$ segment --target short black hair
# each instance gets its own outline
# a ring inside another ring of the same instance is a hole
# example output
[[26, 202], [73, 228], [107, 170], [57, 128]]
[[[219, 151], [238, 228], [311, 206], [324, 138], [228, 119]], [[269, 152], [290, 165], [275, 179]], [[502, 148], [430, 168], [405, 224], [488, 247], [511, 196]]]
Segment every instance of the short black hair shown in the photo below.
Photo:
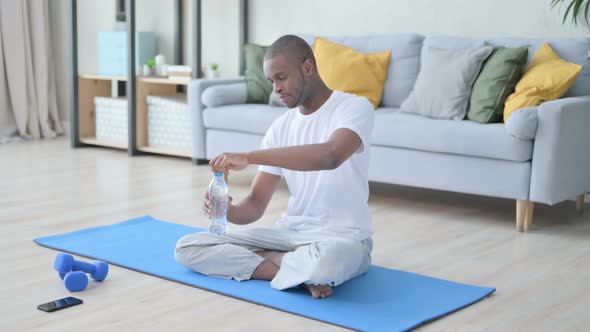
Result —
[[299, 63], [303, 63], [306, 59], [310, 59], [315, 67], [316, 63], [315, 58], [312, 50], [308, 43], [303, 39], [297, 36], [293, 35], [284, 35], [277, 39], [267, 50], [264, 58], [265, 60], [270, 59], [280, 54], [289, 56], [295, 58]]

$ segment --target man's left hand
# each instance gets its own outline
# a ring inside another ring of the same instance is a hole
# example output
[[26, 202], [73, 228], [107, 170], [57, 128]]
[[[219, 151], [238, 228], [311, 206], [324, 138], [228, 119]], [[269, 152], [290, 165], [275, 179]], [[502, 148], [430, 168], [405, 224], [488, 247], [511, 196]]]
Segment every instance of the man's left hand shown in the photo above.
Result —
[[224, 174], [228, 174], [230, 170], [241, 171], [249, 165], [247, 154], [243, 153], [223, 153], [210, 161], [211, 169], [212, 167], [213, 172], [223, 172]]

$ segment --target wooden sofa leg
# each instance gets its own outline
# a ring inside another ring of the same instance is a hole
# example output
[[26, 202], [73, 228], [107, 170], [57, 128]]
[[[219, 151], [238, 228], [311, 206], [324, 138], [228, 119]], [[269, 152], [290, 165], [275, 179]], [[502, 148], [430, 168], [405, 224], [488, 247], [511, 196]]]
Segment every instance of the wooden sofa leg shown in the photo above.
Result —
[[523, 232], [524, 230], [524, 218], [526, 210], [526, 202], [528, 201], [522, 200], [517, 200], [516, 203], [516, 228], [518, 232]]
[[516, 205], [516, 227], [517, 231], [521, 232], [525, 232], [529, 229], [532, 224], [533, 219], [534, 203], [530, 201], [526, 200], [517, 200]]
[[582, 215], [584, 211], [585, 195], [586, 194], [582, 194], [578, 196], [576, 202], [576, 211], [577, 209], [578, 214]]
[[524, 232], [527, 232], [530, 228], [533, 223], [533, 222], [534, 202], [528, 201], [527, 200], [526, 207], [526, 208], [524, 220]]

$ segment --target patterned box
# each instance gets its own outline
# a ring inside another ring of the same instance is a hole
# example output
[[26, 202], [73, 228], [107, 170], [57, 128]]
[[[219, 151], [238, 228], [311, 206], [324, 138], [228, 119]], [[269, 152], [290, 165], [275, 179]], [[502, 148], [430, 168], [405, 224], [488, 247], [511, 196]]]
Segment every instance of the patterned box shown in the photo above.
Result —
[[148, 112], [147, 116], [148, 120], [148, 145], [152, 147], [170, 148], [187, 151], [191, 149], [191, 142], [190, 138], [191, 134], [188, 106], [185, 93], [168, 96], [147, 96]]
[[96, 139], [106, 141], [126, 144], [128, 141], [128, 115], [127, 98], [95, 97], [96, 131]]

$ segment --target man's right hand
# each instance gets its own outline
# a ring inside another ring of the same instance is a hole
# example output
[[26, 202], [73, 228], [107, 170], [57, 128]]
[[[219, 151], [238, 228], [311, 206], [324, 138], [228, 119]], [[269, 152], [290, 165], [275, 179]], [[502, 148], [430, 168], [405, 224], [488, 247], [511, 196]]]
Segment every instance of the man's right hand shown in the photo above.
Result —
[[[205, 215], [206, 215], [208, 219], [211, 219], [211, 202], [210, 200], [208, 191], [205, 191], [203, 203], [203, 207], [202, 208]], [[232, 197], [228, 195], [227, 201], [227, 207], [226, 214], [229, 214], [229, 210], [231, 206], [232, 201]]]
[[249, 164], [248, 160], [247, 153], [222, 153], [210, 161], [211, 168], [213, 172], [221, 172], [228, 176], [230, 170], [240, 171], [246, 168]]

